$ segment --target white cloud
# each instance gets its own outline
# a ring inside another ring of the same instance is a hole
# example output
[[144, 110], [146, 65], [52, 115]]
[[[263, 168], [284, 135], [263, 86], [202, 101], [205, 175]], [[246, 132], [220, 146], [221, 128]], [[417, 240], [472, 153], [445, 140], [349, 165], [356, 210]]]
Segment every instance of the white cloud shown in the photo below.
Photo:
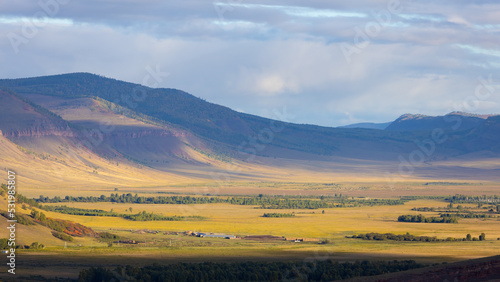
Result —
[[[182, 1], [72, 1], [60, 7], [55, 17], [35, 19], [33, 15], [42, 9], [36, 1], [22, 0], [5, 2], [0, 0], [0, 64], [7, 67], [0, 69], [0, 77], [22, 77], [84, 71], [138, 83], [142, 81], [146, 67], [159, 65], [162, 70], [171, 74], [160, 86], [178, 88], [213, 102], [236, 108], [248, 113], [268, 115], [275, 108], [286, 106], [295, 116], [295, 122], [328, 125], [364, 121], [385, 122], [403, 113], [444, 114], [471, 94], [479, 76], [498, 72], [500, 3], [485, 0], [482, 5], [461, 1], [401, 1], [403, 13], [392, 16], [377, 35], [369, 38], [370, 44], [352, 57], [352, 62], [348, 64], [339, 47], [343, 43], [355, 44], [356, 27], [363, 29], [367, 23], [377, 21], [373, 13], [387, 10], [387, 0], [354, 0], [349, 2], [301, 1], [278, 1], [273, 5], [261, 0], [231, 1], [216, 2], [224, 11], [222, 18], [211, 1], [190, 0]], [[24, 22], [46, 23], [35, 35], [19, 45], [19, 54], [14, 53], [6, 34], [13, 33], [21, 35]], [[498, 94], [479, 104], [477, 111], [490, 113], [499, 105]]]
[[366, 14], [358, 12], [353, 12], [329, 9], [320, 9], [308, 7], [294, 6], [286, 5], [288, 6], [280, 5], [256, 4], [235, 3], [231, 2], [217, 2], [213, 5], [225, 7], [227, 8], [225, 9], [232, 10], [236, 8], [259, 9], [269, 9], [279, 11], [284, 13], [288, 15], [301, 17], [312, 18], [322, 18], [345, 17], [349, 17], [362, 18], [366, 17]]

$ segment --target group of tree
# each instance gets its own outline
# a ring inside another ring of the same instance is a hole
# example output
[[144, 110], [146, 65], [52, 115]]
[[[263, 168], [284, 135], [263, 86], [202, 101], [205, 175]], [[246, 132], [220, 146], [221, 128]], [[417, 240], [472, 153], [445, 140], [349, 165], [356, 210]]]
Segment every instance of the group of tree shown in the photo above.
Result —
[[[17, 249], [21, 248], [22, 249], [42, 249], [46, 247], [44, 245], [37, 242], [33, 242], [32, 244], [28, 245], [16, 245], [15, 248]], [[0, 249], [3, 250], [9, 249], [12, 247], [8, 245], [9, 239], [5, 238], [1, 238], [0, 241]]]
[[[139, 221], [171, 221], [194, 220], [203, 220], [206, 218], [199, 216], [165, 216], [158, 214], [152, 213], [148, 213], [145, 211], [140, 212], [136, 214], [126, 214], [116, 213], [112, 211], [108, 211], [97, 209], [89, 209], [77, 208], [65, 206], [50, 206], [46, 205], [41, 208], [48, 211], [49, 211], [72, 215], [93, 216], [102, 216], [117, 217], [121, 217], [128, 220]], [[132, 208], [129, 208], [130, 212], [132, 212]]]
[[107, 232], [102, 232], [100, 233], [99, 234], [99, 238], [109, 240], [117, 240], [121, 238], [121, 237], [115, 234]]
[[33, 207], [41, 208], [41, 204], [36, 201], [37, 200], [31, 199], [26, 197], [21, 194], [17, 193], [16, 198], [17, 203], [22, 204], [27, 204]]
[[191, 216], [187, 217], [174, 215], [175, 216], [164, 216], [159, 214], [151, 213], [144, 211], [141, 212], [136, 214], [125, 214], [121, 216], [126, 219], [136, 221], [173, 221], [194, 220], [202, 220], [206, 218], [199, 216]]
[[479, 218], [483, 219], [490, 218], [496, 218], [497, 216], [490, 214], [482, 213], [478, 213], [468, 212], [466, 213], [440, 213], [440, 217], [444, 217], [449, 218], [449, 217], [460, 218]]
[[411, 222], [430, 223], [458, 223], [458, 222], [457, 218], [453, 217], [426, 217], [420, 214], [418, 215], [402, 215], [398, 217], [398, 221], [401, 222]]
[[62, 240], [72, 242], [74, 240], [73, 237], [62, 232], [54, 231], [52, 231], [52, 234], [53, 236]]
[[119, 217], [122, 215], [120, 214], [108, 211], [97, 209], [89, 209], [77, 208], [65, 206], [55, 206], [43, 205], [42, 209], [47, 211], [56, 212], [60, 213], [73, 215], [92, 216], [102, 216]]
[[113, 193], [109, 196], [102, 195], [98, 197], [94, 196], [80, 196], [76, 197], [72, 196], [66, 196], [63, 198], [56, 196], [51, 198], [41, 195], [35, 200], [40, 203], [50, 203], [73, 202], [104, 202], [125, 203], [148, 204], [198, 204], [221, 203], [227, 202], [227, 199], [214, 197], [177, 196], [163, 196], [149, 197], [134, 195], [130, 193], [124, 194]]
[[376, 261], [372, 262], [366, 261], [351, 263], [347, 262], [341, 263], [330, 260], [302, 262], [249, 262], [227, 263], [206, 262], [202, 263], [182, 263], [136, 267], [131, 266], [119, 267], [113, 271], [105, 268], [94, 268], [82, 270], [79, 275], [79, 281], [120, 281], [119, 277], [127, 277], [128, 280], [148, 282], [152, 281], [252, 281], [328, 281], [348, 279], [357, 277], [378, 275], [382, 274], [409, 270], [425, 266], [410, 260], [400, 261]]
[[32, 209], [30, 216], [38, 223], [51, 229], [55, 231], [67, 234], [73, 236], [95, 236], [96, 233], [90, 228], [74, 222], [65, 220], [55, 219], [47, 217], [44, 213], [34, 209]]
[[480, 237], [472, 237], [471, 234], [467, 234], [466, 237], [465, 239], [464, 237], [464, 241], [482, 241], [486, 240], [485, 235], [485, 233], [482, 233], [478, 236]]
[[[486, 207], [491, 209], [488, 211], [475, 211], [473, 207], [465, 207], [461, 205], [454, 206], [454, 205], [451, 201], [448, 206], [439, 208], [433, 207], [426, 207], [412, 208], [411, 210], [415, 211], [428, 212], [455, 212], [459, 213], [464, 212], [468, 215], [464, 216], [459, 216], [466, 218], [489, 218], [496, 217], [490, 214], [493, 213], [500, 213], [500, 204], [492, 204]], [[483, 206], [483, 203], [479, 202], [478, 207]]]
[[489, 195], [475, 196], [456, 194], [456, 195], [449, 197], [448, 196], [445, 200], [452, 203], [491, 203], [496, 204], [494, 203], [500, 204], [500, 196], [496, 195]]
[[30, 217], [20, 213], [16, 213], [14, 217], [11, 217], [11, 213], [9, 213], [6, 211], [0, 211], [0, 214], [4, 217], [10, 220], [17, 220], [17, 223], [24, 225], [34, 225], [34, 223], [32, 219]]
[[385, 205], [399, 205], [403, 204], [408, 200], [398, 199], [358, 199], [343, 197], [329, 197], [323, 196], [319, 197], [309, 196], [311, 197], [288, 196], [271, 196], [261, 194], [257, 196], [210, 197], [206, 196], [142, 196], [134, 195], [130, 193], [124, 194], [113, 193], [109, 196], [102, 195], [98, 197], [94, 196], [82, 196], [76, 197], [70, 196], [50, 198], [42, 195], [34, 201], [38, 203], [84, 202], [106, 202], [125, 203], [148, 204], [202, 204], [225, 203], [237, 205], [252, 205], [267, 209], [313, 209], [343, 207], [374, 206]]
[[8, 189], [6, 184], [1, 184], [0, 187], [0, 196], [5, 196], [8, 190]]
[[281, 218], [286, 217], [293, 217], [296, 215], [293, 213], [265, 213], [264, 212], [263, 217], [266, 217]]
[[403, 235], [398, 235], [391, 233], [375, 233], [371, 232], [371, 233], [362, 234], [350, 236], [346, 236], [346, 238], [350, 238], [368, 240], [385, 241], [383, 240], [406, 241], [429, 242], [459, 241], [481, 241], [485, 240], [485, 234], [483, 233], [477, 238], [472, 238], [469, 233], [465, 238], [458, 238], [448, 237], [445, 239], [439, 239], [434, 236], [417, 236], [407, 233]]
[[456, 208], [453, 203], [449, 203], [448, 206], [444, 207], [423, 207], [415, 208], [417, 207], [410, 209], [413, 211], [433, 212], [448, 211], [462, 211], [466, 209], [472, 209], [469, 207], [465, 207], [461, 205], [457, 205]]
[[379, 233], [375, 233], [370, 233], [362, 234], [350, 236], [346, 236], [347, 238], [351, 238], [367, 240], [371, 240], [382, 241], [386, 240], [403, 241], [409, 241], [428, 242], [445, 241], [443, 240], [437, 239], [437, 237], [433, 236], [415, 236], [408, 233], [407, 233], [403, 235], [398, 235], [391, 233], [385, 233], [383, 234]]

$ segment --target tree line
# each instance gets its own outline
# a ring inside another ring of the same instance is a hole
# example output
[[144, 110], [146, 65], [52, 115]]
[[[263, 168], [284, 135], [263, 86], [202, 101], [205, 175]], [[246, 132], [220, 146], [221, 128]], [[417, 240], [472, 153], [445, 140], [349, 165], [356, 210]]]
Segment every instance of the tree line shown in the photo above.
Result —
[[383, 240], [406, 241], [429, 242], [459, 241], [481, 241], [485, 240], [485, 234], [483, 233], [477, 238], [472, 238], [469, 233], [465, 238], [458, 238], [448, 237], [445, 239], [439, 239], [434, 236], [417, 236], [407, 233], [403, 235], [398, 235], [391, 233], [383, 233], [385, 234], [371, 232], [371, 233], [362, 234], [350, 236], [346, 236], [346, 238], [350, 238], [368, 240], [385, 241]]
[[32, 219], [28, 216], [18, 213], [16, 213], [14, 218], [11, 218], [10, 215], [11, 214], [6, 211], [0, 211], [0, 214], [7, 219], [12, 220], [17, 220], [17, 223], [24, 225], [34, 225], [34, 223]]
[[398, 221], [401, 222], [411, 222], [430, 223], [458, 223], [458, 222], [457, 218], [453, 217], [426, 217], [420, 214], [418, 215], [402, 215], [398, 217]]
[[310, 281], [333, 281], [365, 276], [371, 276], [394, 272], [404, 271], [425, 266], [412, 260], [396, 261], [364, 261], [351, 263], [347, 262], [341, 263], [331, 260], [303, 262], [249, 262], [227, 263], [206, 262], [202, 263], [180, 263], [165, 265], [155, 265], [139, 267], [128, 266], [124, 267], [120, 266], [113, 271], [103, 267], [82, 270], [79, 275], [79, 281], [106, 281], [121, 280], [117, 277], [125, 277], [129, 280], [150, 282], [149, 281], [254, 281], [281, 281], [285, 280]]
[[281, 218], [286, 217], [293, 217], [296, 215], [293, 213], [265, 213], [264, 212], [263, 217], [266, 217]]
[[74, 236], [95, 236], [95, 232], [92, 229], [75, 222], [65, 220], [55, 219], [47, 217], [44, 213], [33, 209], [30, 215], [36, 222], [53, 230], [59, 232]]
[[201, 216], [176, 216], [178, 215], [170, 216], [165, 216], [158, 214], [152, 213], [154, 212], [149, 213], [145, 211], [140, 212], [136, 214], [126, 214], [116, 213], [111, 211], [107, 211], [98, 209], [89, 209], [77, 208], [65, 206], [46, 206], [48, 205], [42, 207], [43, 210], [73, 215], [92, 216], [102, 216], [117, 217], [121, 217], [125, 219], [136, 221], [171, 221], [194, 220], [204, 220], [205, 218]]
[[294, 196], [269, 196], [261, 194], [257, 196], [208, 197], [206, 196], [161, 196], [149, 197], [134, 195], [130, 193], [124, 194], [112, 193], [110, 196], [102, 195], [98, 197], [94, 196], [80, 197], [66, 196], [63, 198], [56, 196], [53, 198], [46, 197], [42, 195], [33, 201], [40, 203], [84, 202], [107, 202], [124, 203], [147, 204], [206, 204], [225, 203], [237, 205], [253, 205], [265, 209], [314, 209], [344, 207], [371, 206], [388, 205], [403, 205], [408, 200], [398, 199], [356, 199], [344, 197], [310, 197], [306, 198]]
[[478, 196], [474, 196], [457, 194], [456, 195], [449, 197], [448, 196], [445, 200], [450, 202], [453, 203], [481, 203], [479, 202], [486, 203], [500, 203], [500, 196], [496, 195], [492, 195], [490, 196], [486, 195]]
[[440, 213], [440, 217], [444, 217], [465, 218], [479, 218], [483, 219], [488, 218], [496, 218], [497, 216], [489, 214], [481, 213], [475, 213], [469, 212], [467, 213]]

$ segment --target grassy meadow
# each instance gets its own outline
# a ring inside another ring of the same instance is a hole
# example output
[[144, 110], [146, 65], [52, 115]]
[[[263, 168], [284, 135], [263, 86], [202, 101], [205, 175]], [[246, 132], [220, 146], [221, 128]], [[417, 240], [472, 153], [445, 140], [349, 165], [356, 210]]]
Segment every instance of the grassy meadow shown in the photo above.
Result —
[[[81, 266], [126, 264], [150, 264], [156, 262], [179, 262], [269, 260], [333, 259], [337, 261], [410, 259], [427, 263], [447, 262], [498, 255], [500, 250], [500, 218], [460, 218], [458, 224], [397, 222], [398, 216], [423, 214], [427, 217], [439, 216], [438, 212], [424, 212], [411, 210], [415, 208], [443, 208], [450, 204], [440, 199], [425, 199], [409, 200], [401, 205], [392, 205], [306, 209], [262, 209], [257, 206], [223, 203], [201, 204], [148, 204], [97, 202], [76, 202], [46, 203], [42, 205], [63, 205], [76, 208], [105, 210], [120, 214], [136, 214], [143, 211], [166, 216], [202, 216], [204, 220], [158, 221], [133, 221], [120, 217], [71, 215], [41, 210], [47, 217], [72, 221], [91, 228], [98, 233], [107, 232], [117, 235], [123, 240], [135, 240], [139, 244], [126, 244], [90, 237], [75, 237], [73, 242], [65, 242], [53, 236], [49, 228], [38, 225], [30, 226], [18, 225], [18, 243], [26, 245], [36, 242], [44, 244], [46, 248], [37, 250], [19, 250], [28, 268], [26, 273], [38, 273], [37, 262], [41, 257], [56, 268], [62, 257], [71, 267], [60, 271], [74, 278]], [[321, 195], [331, 195], [341, 193], [356, 198], [360, 192], [379, 191], [384, 189], [382, 184], [370, 186], [365, 183], [346, 183], [337, 186], [317, 184], [268, 183], [251, 183], [238, 184], [249, 188], [244, 195], [250, 195], [253, 189], [264, 188], [272, 194], [278, 190], [290, 192], [282, 194]], [[369, 232], [403, 234], [409, 233], [416, 236], [434, 236], [439, 239], [454, 238], [464, 238], [468, 233], [477, 238], [482, 233], [486, 234], [486, 241], [416, 242], [386, 240], [382, 241], [355, 239], [345, 237]], [[404, 194], [425, 196], [424, 189], [430, 189], [440, 195], [451, 195], [446, 184], [439, 194], [440, 186], [407, 183], [408, 190], [398, 190]], [[140, 196], [187, 195], [194, 191], [180, 185], [170, 187], [180, 190], [160, 192], [146, 189]], [[245, 236], [270, 235], [289, 238], [311, 238], [320, 240], [316, 242], [299, 242], [276, 240], [247, 240]], [[183, 234], [187, 230], [208, 233], [216, 233], [239, 236], [243, 239], [231, 240], [220, 238], [200, 238]], [[483, 195], [481, 188], [491, 189], [495, 185], [470, 186], [472, 185], [459, 185], [463, 190], [469, 189], [470, 194]], [[83, 193], [82, 196], [133, 192], [120, 190], [104, 191], [100, 189], [91, 193]], [[263, 217], [263, 213], [294, 213], [295, 216], [279, 218]], [[32, 207], [25, 205], [26, 209], [19, 205], [17, 213], [30, 215]], [[471, 211], [478, 211], [477, 204], [460, 204]], [[8, 234], [6, 228], [0, 228], [0, 238], [6, 238]], [[381, 198], [391, 198], [396, 192], [388, 190]], [[6, 200], [1, 198], [0, 205], [6, 206]], [[206, 187], [198, 183], [195, 188]]]

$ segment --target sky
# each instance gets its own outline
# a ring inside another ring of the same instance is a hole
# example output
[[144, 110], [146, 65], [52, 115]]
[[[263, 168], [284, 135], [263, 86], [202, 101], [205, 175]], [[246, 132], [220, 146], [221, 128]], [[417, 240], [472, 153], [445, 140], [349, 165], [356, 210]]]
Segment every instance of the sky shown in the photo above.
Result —
[[358, 0], [344, 1], [182, 0], [161, 1], [157, 0], [39, 0], [0, 0], [0, 78], [18, 78], [76, 72], [88, 72], [135, 83], [143, 83], [153, 69], [164, 75], [150, 86], [180, 89], [211, 102], [227, 106], [238, 111], [276, 119], [276, 112], [286, 112], [289, 122], [336, 126], [362, 122], [385, 122], [393, 120], [405, 113], [441, 115], [454, 111], [463, 111], [482, 114], [500, 113], [500, 7], [499, 1]]

